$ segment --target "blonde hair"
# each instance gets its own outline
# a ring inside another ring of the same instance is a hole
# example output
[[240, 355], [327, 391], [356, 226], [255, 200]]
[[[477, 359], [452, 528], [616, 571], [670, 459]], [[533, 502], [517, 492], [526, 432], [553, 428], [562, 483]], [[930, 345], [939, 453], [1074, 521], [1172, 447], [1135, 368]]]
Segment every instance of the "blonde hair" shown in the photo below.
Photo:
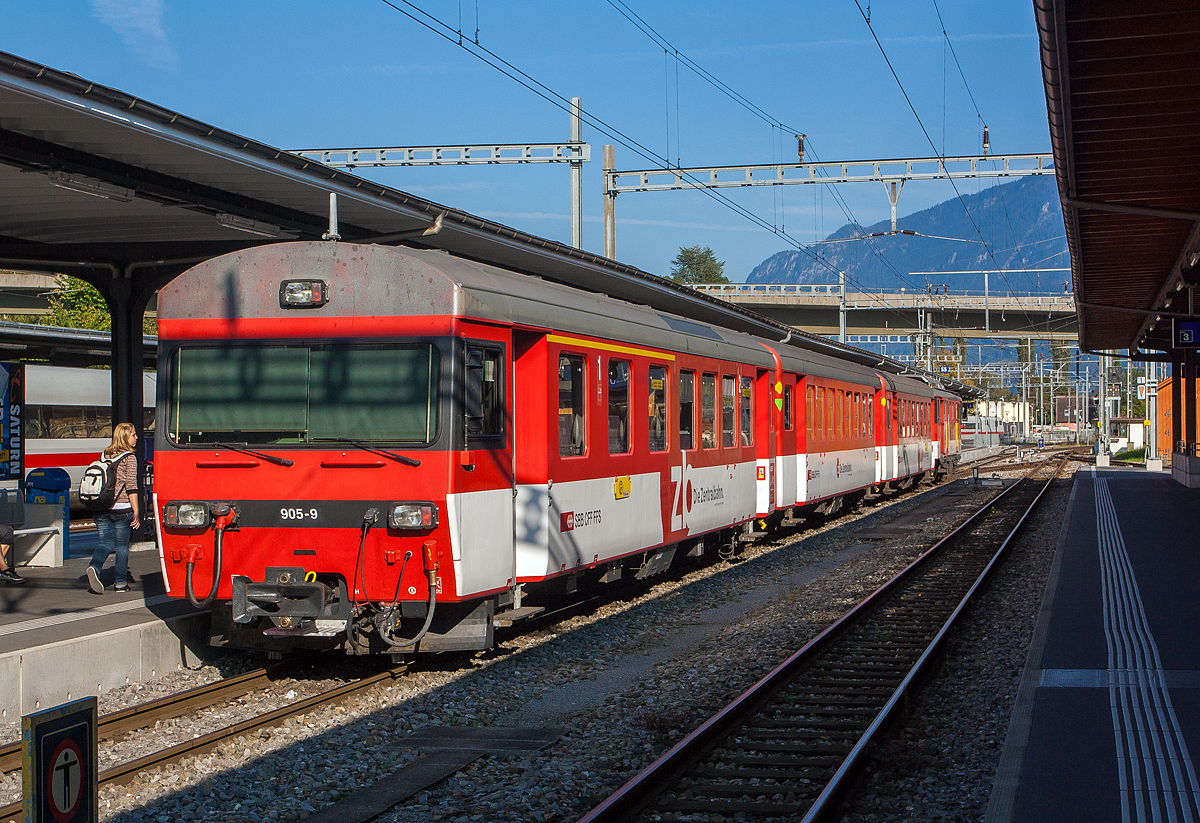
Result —
[[125, 452], [132, 452], [134, 448], [132, 441], [133, 437], [136, 433], [135, 427], [130, 423], [120, 423], [115, 428], [113, 432], [111, 445], [104, 449], [104, 456], [110, 458], [118, 454]]

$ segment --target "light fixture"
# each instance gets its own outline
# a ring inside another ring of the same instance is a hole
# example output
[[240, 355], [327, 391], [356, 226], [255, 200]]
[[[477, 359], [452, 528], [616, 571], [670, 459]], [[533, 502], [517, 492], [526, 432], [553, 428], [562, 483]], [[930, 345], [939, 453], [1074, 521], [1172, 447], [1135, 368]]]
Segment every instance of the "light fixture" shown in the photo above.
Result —
[[48, 181], [56, 187], [84, 194], [101, 197], [122, 202], [130, 202], [137, 196], [134, 190], [118, 186], [88, 177], [59, 171], [48, 172]]
[[280, 282], [279, 301], [281, 308], [287, 309], [306, 308], [318, 308], [325, 305], [328, 301], [329, 297], [327, 284], [321, 280], [292, 280]]
[[220, 212], [215, 215], [216, 222], [225, 227], [260, 236], [274, 238], [295, 236], [294, 234], [285, 231], [279, 226], [224, 212]]

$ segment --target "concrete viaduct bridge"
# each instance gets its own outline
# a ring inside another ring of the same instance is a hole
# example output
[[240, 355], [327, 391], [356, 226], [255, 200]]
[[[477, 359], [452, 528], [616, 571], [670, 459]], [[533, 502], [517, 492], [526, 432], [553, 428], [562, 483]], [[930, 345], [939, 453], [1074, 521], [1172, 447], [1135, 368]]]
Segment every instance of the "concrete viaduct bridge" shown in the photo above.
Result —
[[847, 291], [843, 298], [839, 284], [723, 284], [694, 286], [698, 291], [752, 310], [774, 320], [823, 336], [838, 335], [844, 305], [845, 328], [849, 343], [889, 342], [869, 338], [930, 335], [942, 338], [1028, 339], [1073, 341], [1077, 338], [1076, 309], [1074, 295], [987, 295], [961, 293], [886, 291], [875, 292]]

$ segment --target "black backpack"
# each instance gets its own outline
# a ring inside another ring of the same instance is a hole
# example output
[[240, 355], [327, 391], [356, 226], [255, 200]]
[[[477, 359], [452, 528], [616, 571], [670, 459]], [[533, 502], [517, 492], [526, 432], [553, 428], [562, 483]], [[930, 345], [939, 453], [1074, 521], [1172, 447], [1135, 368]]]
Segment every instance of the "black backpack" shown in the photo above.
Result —
[[104, 459], [93, 461], [85, 470], [79, 486], [79, 500], [84, 507], [93, 512], [104, 512], [111, 509], [116, 500], [117, 490], [117, 465], [127, 457], [133, 456], [133, 452], [126, 452], [110, 462]]

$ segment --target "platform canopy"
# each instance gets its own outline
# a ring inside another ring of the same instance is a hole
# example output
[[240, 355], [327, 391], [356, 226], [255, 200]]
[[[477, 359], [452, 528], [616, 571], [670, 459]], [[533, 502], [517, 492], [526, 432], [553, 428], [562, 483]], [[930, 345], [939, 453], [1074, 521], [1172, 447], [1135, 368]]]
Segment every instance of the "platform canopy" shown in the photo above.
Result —
[[1200, 2], [1131, 2], [1120, 0], [1034, 0], [1053, 152], [1070, 253], [1081, 348], [1092, 351], [1170, 348], [1170, 314], [1188, 310], [1184, 282], [1200, 262]]
[[[793, 330], [757, 314], [615, 261], [479, 218], [229, 132], [85, 79], [0, 52], [0, 267], [71, 273], [95, 284], [107, 298], [113, 317], [114, 411], [118, 419], [138, 420], [140, 382], [131, 378], [141, 362], [141, 320], [146, 304], [157, 289], [193, 263], [252, 245], [296, 239], [317, 240], [329, 231], [330, 194], [337, 194], [338, 234], [343, 241], [418, 245], [557, 281], [735, 330], [781, 339]], [[913, 371], [912, 367], [796, 331], [793, 343], [828, 351], [889, 371]], [[969, 395], [976, 389], [942, 379], [948, 388]]]

